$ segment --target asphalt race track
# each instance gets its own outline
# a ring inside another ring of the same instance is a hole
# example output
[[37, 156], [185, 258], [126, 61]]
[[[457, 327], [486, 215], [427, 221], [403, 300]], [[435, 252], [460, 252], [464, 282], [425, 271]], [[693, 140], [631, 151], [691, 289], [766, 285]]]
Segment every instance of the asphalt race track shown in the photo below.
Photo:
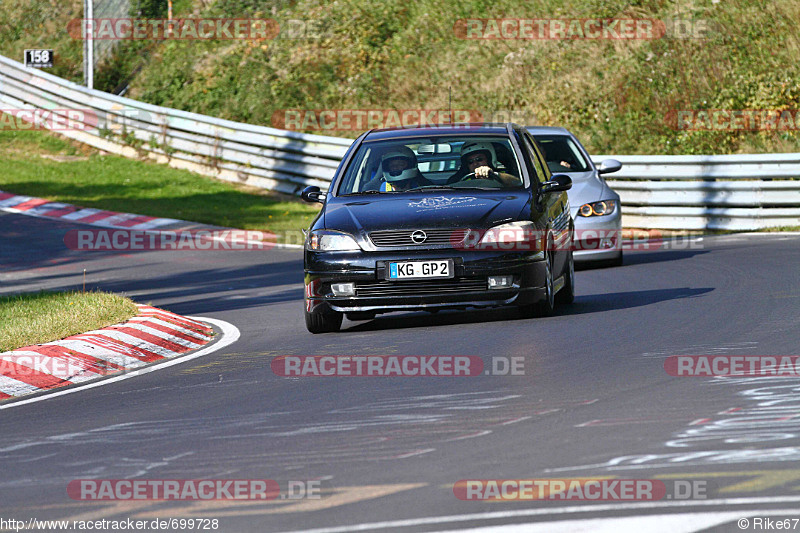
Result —
[[[624, 267], [578, 271], [576, 303], [545, 319], [519, 319], [514, 309], [384, 315], [368, 322], [345, 322], [340, 334], [307, 334], [302, 317], [302, 252], [298, 250], [107, 253], [69, 251], [63, 243], [64, 234], [75, 225], [0, 212], [0, 293], [80, 287], [85, 268], [88, 287], [118, 292], [177, 313], [226, 321], [242, 332], [238, 342], [205, 356], [148, 374], [67, 395], [0, 410], [0, 505], [3, 517], [84, 520], [189, 517], [219, 519], [219, 531], [354, 531], [440, 531], [488, 528], [480, 531], [571, 531], [575, 529], [629, 531], [737, 531], [740, 517], [800, 518], [800, 381], [796, 378], [714, 378], [669, 376], [663, 366], [670, 355], [800, 355], [800, 234], [725, 235], [684, 242], [672, 249], [628, 252]], [[232, 502], [75, 501], [66, 494], [69, 481], [81, 479], [232, 479], [315, 480], [321, 486], [321, 499]], [[523, 357], [524, 374], [465, 377], [278, 377], [269, 362], [278, 355], [479, 355], [490, 368], [493, 357]], [[452, 490], [456, 481], [504, 479], [610, 478], [700, 482], [705, 494], [647, 502], [589, 501], [460, 501]]]

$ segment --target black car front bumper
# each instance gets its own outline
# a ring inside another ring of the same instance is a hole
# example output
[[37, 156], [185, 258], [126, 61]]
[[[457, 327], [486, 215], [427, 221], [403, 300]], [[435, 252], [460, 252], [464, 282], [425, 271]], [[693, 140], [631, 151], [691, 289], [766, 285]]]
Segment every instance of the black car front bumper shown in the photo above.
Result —
[[[446, 249], [379, 252], [305, 252], [305, 300], [307, 312], [383, 312], [401, 310], [420, 310], [446, 308], [489, 307], [507, 305], [526, 305], [535, 303], [546, 297], [545, 284], [546, 269], [543, 252], [504, 252], [470, 251]], [[454, 266], [454, 277], [446, 279], [387, 280], [386, 265], [393, 261], [414, 261], [427, 259], [452, 259]], [[510, 288], [488, 289], [488, 276], [513, 275], [513, 284]], [[331, 283], [354, 282], [356, 296], [335, 296], [331, 289]]]

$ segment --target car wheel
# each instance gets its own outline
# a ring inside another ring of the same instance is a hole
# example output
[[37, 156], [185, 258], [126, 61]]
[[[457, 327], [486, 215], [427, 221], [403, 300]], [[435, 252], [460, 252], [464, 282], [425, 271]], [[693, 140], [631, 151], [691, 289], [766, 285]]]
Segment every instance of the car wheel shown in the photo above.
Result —
[[569, 251], [568, 262], [565, 274], [565, 281], [564, 285], [555, 297], [557, 302], [563, 304], [569, 304], [573, 303], [575, 295], [574, 282], [575, 281], [573, 252]]
[[545, 250], [545, 289], [546, 295], [544, 299], [534, 304], [521, 306], [520, 311], [521, 315], [526, 318], [535, 317], [544, 317], [552, 315], [554, 311], [555, 305], [554, 283], [553, 278], [552, 258], [549, 252]]
[[370, 320], [375, 319], [376, 313], [371, 311], [363, 311], [359, 312], [353, 312], [345, 313], [346, 319], [353, 321], [359, 321]]
[[339, 331], [343, 318], [343, 314], [335, 311], [330, 311], [323, 313], [310, 313], [306, 311], [305, 314], [305, 320], [308, 331], [315, 334], [320, 333]]

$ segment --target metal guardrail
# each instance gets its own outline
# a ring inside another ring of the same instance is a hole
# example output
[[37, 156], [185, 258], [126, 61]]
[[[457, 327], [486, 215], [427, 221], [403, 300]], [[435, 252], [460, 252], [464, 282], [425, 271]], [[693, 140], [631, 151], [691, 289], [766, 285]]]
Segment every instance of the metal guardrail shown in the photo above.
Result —
[[[85, 120], [83, 129], [63, 130], [58, 133], [103, 150], [128, 157], [148, 156], [160, 162], [217, 178], [295, 195], [307, 185], [327, 186], [351, 140], [293, 132], [219, 119], [194, 113], [152, 105], [86, 88], [40, 71], [25, 68], [21, 63], [0, 56], [0, 108], [64, 110], [68, 109], [91, 110], [97, 120]], [[761, 154], [755, 155], [684, 156], [596, 156], [595, 161], [612, 157], [624, 163], [621, 171], [608, 177], [608, 184], [621, 195], [624, 227], [659, 229], [711, 229], [750, 230], [781, 226], [800, 226], [800, 154]]]
[[627, 227], [704, 230], [752, 230], [785, 226], [800, 226], [800, 154], [752, 154], [747, 155], [673, 156], [594, 156], [596, 162], [612, 157], [623, 163], [622, 171], [607, 176], [607, 183], [621, 195], [623, 224]]
[[351, 140], [298, 133], [224, 120], [189, 112], [152, 105], [86, 88], [40, 71], [26, 68], [20, 63], [0, 56], [0, 107], [19, 109], [36, 109], [59, 110], [74, 109], [92, 111], [80, 122], [83, 127], [58, 131], [62, 135], [115, 154], [132, 157], [145, 155], [174, 167], [188, 169], [201, 174], [290, 194], [297, 194], [307, 185], [327, 186]]

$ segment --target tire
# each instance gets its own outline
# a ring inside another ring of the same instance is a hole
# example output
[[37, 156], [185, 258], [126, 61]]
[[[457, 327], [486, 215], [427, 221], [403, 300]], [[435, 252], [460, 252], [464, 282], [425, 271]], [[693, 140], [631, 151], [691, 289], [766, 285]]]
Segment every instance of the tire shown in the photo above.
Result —
[[546, 251], [544, 260], [545, 264], [545, 281], [546, 295], [544, 299], [534, 304], [520, 306], [519, 310], [521, 315], [525, 318], [540, 317], [545, 317], [550, 316], [554, 313], [555, 305], [554, 282], [553, 278], [552, 259], [551, 254]]
[[558, 304], [569, 304], [573, 303], [575, 296], [575, 290], [574, 286], [575, 280], [573, 252], [569, 250], [568, 263], [565, 275], [565, 283], [561, 290], [556, 294], [555, 299]]
[[305, 319], [307, 330], [314, 334], [339, 331], [343, 320], [343, 314], [335, 311], [331, 311], [323, 313], [313, 313], [305, 312]]

